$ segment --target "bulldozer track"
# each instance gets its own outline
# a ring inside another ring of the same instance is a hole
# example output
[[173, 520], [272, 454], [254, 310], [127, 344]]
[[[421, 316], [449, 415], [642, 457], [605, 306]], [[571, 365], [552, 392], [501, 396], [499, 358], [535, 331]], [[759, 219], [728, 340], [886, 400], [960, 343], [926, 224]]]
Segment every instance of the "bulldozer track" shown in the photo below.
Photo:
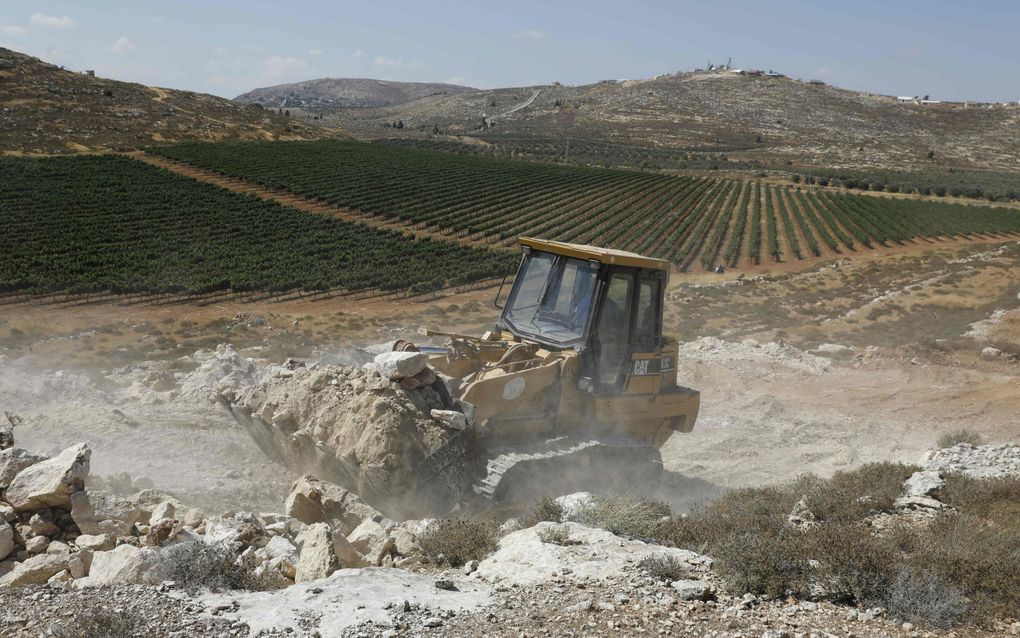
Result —
[[539, 485], [568, 478], [579, 482], [571, 488], [598, 490], [584, 478], [585, 471], [592, 470], [597, 473], [629, 467], [636, 472], [632, 478], [635, 484], [649, 472], [657, 475], [661, 468], [661, 457], [658, 450], [652, 445], [624, 437], [585, 439], [562, 437], [524, 448], [508, 448], [504, 451], [492, 450], [486, 463], [485, 476], [473, 486], [474, 492], [487, 500], [502, 501], [513, 489], [521, 489], [521, 481], [536, 481]]
[[413, 222], [394, 221], [379, 217], [329, 205], [315, 199], [301, 196], [288, 191], [274, 189], [234, 177], [229, 177], [182, 162], [175, 161], [142, 151], [125, 152], [126, 156], [195, 180], [217, 186], [234, 192], [252, 195], [266, 201], [273, 201], [283, 205], [310, 213], [335, 217], [354, 223], [381, 229], [399, 232], [418, 239], [432, 239], [477, 247], [494, 248], [493, 243], [483, 238], [456, 235], [429, 227], [423, 228]]

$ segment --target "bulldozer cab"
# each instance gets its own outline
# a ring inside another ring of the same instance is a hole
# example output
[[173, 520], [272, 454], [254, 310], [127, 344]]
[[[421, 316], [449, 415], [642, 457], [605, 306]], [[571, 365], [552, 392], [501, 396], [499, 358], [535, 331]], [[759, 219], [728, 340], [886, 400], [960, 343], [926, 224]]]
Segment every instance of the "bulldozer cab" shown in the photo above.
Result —
[[522, 340], [536, 343], [549, 350], [573, 349], [578, 353], [581, 365], [579, 390], [601, 394], [624, 394], [635, 377], [658, 375], [673, 368], [664, 366], [662, 328], [663, 295], [669, 277], [669, 262], [628, 252], [521, 237], [523, 258], [497, 326]]

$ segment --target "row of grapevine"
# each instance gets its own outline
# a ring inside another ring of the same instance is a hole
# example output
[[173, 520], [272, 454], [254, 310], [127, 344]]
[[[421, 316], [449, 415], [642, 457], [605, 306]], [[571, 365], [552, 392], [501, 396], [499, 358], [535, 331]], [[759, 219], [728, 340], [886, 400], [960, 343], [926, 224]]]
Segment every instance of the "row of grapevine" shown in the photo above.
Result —
[[630, 250], [669, 259], [683, 267], [695, 263], [708, 270], [720, 262], [734, 267], [902, 244], [919, 237], [958, 236], [1020, 232], [1020, 214], [1011, 209], [925, 202], [818, 191], [799, 191], [787, 186], [708, 177], [687, 177], [637, 171], [547, 164], [346, 141], [254, 142], [190, 143], [150, 149], [168, 158], [264, 186], [279, 188], [365, 216], [382, 216], [418, 227], [508, 246], [521, 234]]
[[501, 275], [516, 256], [511, 251], [482, 249], [451, 241], [419, 240], [399, 232], [381, 230], [323, 215], [315, 215], [208, 185], [120, 156], [86, 156], [40, 159], [0, 158], [0, 218], [5, 232], [0, 233], [0, 293], [139, 293], [204, 294], [218, 291], [267, 292], [342, 290], [426, 291]]

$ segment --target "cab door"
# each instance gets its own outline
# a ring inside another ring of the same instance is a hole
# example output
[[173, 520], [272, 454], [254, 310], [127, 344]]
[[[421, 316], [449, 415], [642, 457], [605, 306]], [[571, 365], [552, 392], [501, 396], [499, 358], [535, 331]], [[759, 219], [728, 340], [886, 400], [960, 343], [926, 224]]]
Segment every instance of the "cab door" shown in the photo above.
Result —
[[608, 273], [602, 292], [593, 343], [595, 375], [598, 392], [605, 394], [618, 394], [623, 390], [631, 360], [631, 338], [633, 318], [633, 299], [636, 282], [636, 271], [632, 269], [612, 269]]

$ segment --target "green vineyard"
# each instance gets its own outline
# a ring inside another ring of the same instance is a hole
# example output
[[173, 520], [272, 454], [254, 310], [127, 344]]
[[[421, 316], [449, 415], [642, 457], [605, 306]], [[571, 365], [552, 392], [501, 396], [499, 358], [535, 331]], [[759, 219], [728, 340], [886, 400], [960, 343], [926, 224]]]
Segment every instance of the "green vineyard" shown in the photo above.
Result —
[[84, 156], [43, 159], [0, 158], [0, 216], [5, 231], [0, 235], [0, 294], [91, 293], [146, 293], [205, 294], [217, 291], [260, 291], [377, 290], [423, 292], [503, 274], [514, 257], [509, 251], [472, 247], [455, 242], [412, 238], [400, 232], [376, 229], [327, 216], [315, 215], [207, 185], [121, 156]]
[[684, 270], [788, 261], [922, 241], [926, 238], [989, 236], [1020, 233], [1020, 214], [1015, 209], [845, 194], [837, 191], [801, 190], [759, 182], [705, 177], [690, 177], [486, 158], [347, 141], [286, 142], [189, 143], [150, 150], [167, 158], [365, 215], [394, 220], [461, 238], [508, 245], [520, 234], [617, 248], [667, 258]]

